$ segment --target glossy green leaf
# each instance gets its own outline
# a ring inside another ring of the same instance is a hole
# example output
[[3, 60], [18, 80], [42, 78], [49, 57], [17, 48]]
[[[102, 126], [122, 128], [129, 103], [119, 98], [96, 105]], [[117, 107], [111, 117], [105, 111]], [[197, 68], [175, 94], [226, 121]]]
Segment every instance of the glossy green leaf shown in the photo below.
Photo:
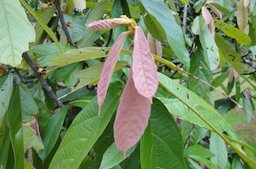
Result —
[[[231, 127], [219, 113], [210, 105], [201, 98], [177, 82], [162, 74], [159, 74], [159, 79], [161, 86], [177, 98], [179, 100], [173, 99], [160, 99], [167, 107], [170, 113], [175, 114], [178, 110], [180, 116], [184, 119], [209, 129], [215, 132], [219, 136], [230, 146], [231, 146], [248, 165], [252, 166], [256, 165], [256, 161], [249, 157], [238, 145], [234, 143], [223, 135], [222, 132], [225, 131], [229, 132], [232, 131]], [[175, 102], [175, 104], [170, 104], [170, 102]], [[179, 108], [183, 106], [182, 110]]]
[[208, 27], [205, 23], [203, 17], [196, 17], [196, 18], [193, 23], [192, 28], [193, 33], [194, 33], [200, 36], [199, 37], [204, 53], [205, 56], [205, 60], [208, 66], [212, 71], [216, 69], [217, 68], [220, 61], [219, 53], [218, 48], [216, 44], [213, 36], [210, 31]]
[[32, 95], [28, 89], [26, 85], [21, 85], [19, 86], [20, 96], [20, 103], [22, 111], [22, 120], [25, 121], [29, 120], [31, 117], [32, 116], [38, 113], [38, 108], [36, 103]]
[[251, 44], [251, 40], [250, 37], [240, 30], [231, 25], [228, 24], [221, 20], [214, 19], [215, 23], [215, 24], [218, 29], [219, 29], [228, 36], [236, 40], [239, 44], [244, 45], [249, 45]]
[[[35, 55], [37, 59], [36, 59], [38, 64], [42, 67], [48, 66], [48, 65], [52, 63], [54, 59], [58, 58], [61, 54], [61, 53], [58, 47], [55, 43], [46, 43], [48, 44], [43, 44], [35, 46], [32, 47], [30, 51]], [[71, 48], [67, 45], [61, 45], [62, 51], [66, 51], [70, 49]]]
[[[211, 84], [212, 78], [212, 73], [205, 61], [203, 50], [200, 47], [191, 57], [190, 69], [189, 72], [194, 75], [205, 81], [206, 81]], [[199, 95], [204, 99], [210, 102], [209, 94], [210, 92], [210, 87], [204, 84], [203, 82], [199, 81], [198, 80], [191, 77], [190, 77], [188, 81], [188, 89], [189, 89]]]
[[9, 129], [7, 128], [2, 132], [0, 129], [0, 136], [1, 134], [0, 139], [0, 167], [5, 168], [7, 168], [7, 164], [10, 151], [10, 146], [11, 144], [9, 134]]
[[2, 125], [3, 119], [8, 108], [10, 102], [11, 96], [12, 98], [13, 86], [13, 78], [12, 74], [9, 74], [2, 85], [0, 89], [0, 126]]
[[214, 133], [211, 134], [210, 143], [210, 150], [215, 156], [211, 158], [211, 160], [214, 164], [220, 168], [225, 168], [226, 164], [227, 166], [228, 158], [228, 154], [225, 142], [217, 135]]
[[[50, 21], [52, 17], [56, 10], [56, 8], [57, 7], [53, 6], [52, 7], [46, 10], [42, 10], [37, 12], [37, 15], [44, 20], [44, 22], [48, 24]], [[35, 27], [36, 35], [36, 37], [35, 44], [39, 44], [42, 43], [47, 34], [43, 32], [45, 32], [45, 31], [43, 27], [38, 23], [37, 23]]]
[[166, 108], [159, 100], [155, 99], [153, 102], [152, 110], [150, 118], [149, 126], [146, 131], [141, 140], [141, 165], [142, 169], [165, 168], [173, 168], [186, 169], [183, 157], [183, 142], [178, 128], [175, 121]]
[[105, 103], [104, 103], [100, 113], [97, 105], [97, 98], [95, 98], [87, 105], [84, 108], [76, 117], [69, 128], [64, 137], [58, 150], [54, 156], [49, 168], [50, 169], [77, 169], [82, 161], [86, 155], [90, 150], [102, 133], [109, 122], [118, 104], [119, 98], [121, 94], [121, 83], [116, 84], [111, 86], [108, 93]]
[[[87, 86], [85, 85], [91, 84], [98, 81], [100, 77], [102, 68], [103, 68], [103, 63], [80, 71], [75, 74], [75, 77], [79, 78], [79, 82], [77, 86], [73, 89], [72, 89], [73, 91], [81, 88], [82, 87]], [[127, 66], [127, 63], [122, 61], [118, 61], [114, 70], [115, 71], [117, 71]]]
[[117, 165], [125, 159], [130, 156], [131, 153], [135, 150], [136, 146], [133, 147], [128, 150], [125, 154], [119, 150], [118, 149], [115, 144], [114, 142], [106, 151], [103, 156], [102, 163], [101, 161], [100, 169], [108, 169], [113, 167]]
[[216, 36], [216, 42], [219, 49], [221, 60], [224, 60], [222, 61], [227, 62], [240, 73], [243, 73], [247, 71], [249, 69], [247, 68], [246, 68], [245, 64], [243, 64], [240, 56], [239, 55], [230, 44], [223, 39], [218, 33]]
[[9, 135], [10, 135], [12, 147], [13, 148], [14, 160], [14, 169], [23, 169], [24, 165], [24, 159], [25, 161], [24, 154], [23, 138], [22, 123], [22, 112], [20, 104], [20, 95], [18, 86], [17, 85], [14, 89], [13, 95], [11, 99], [8, 111], [8, 125], [10, 129]]
[[0, 63], [9, 65], [14, 66], [16, 66], [20, 64], [22, 59], [22, 53], [28, 50], [29, 48], [29, 42], [33, 42], [35, 39], [35, 31], [33, 27], [27, 18], [26, 14], [19, 1], [12, 1], [0, 0], [0, 21], [1, 25], [0, 30], [0, 50], [2, 54], [0, 56]]
[[164, 30], [165, 34], [166, 37], [161, 37], [163, 38], [167, 38], [168, 45], [170, 46], [180, 61], [188, 68], [189, 68], [189, 55], [187, 50], [185, 46], [184, 38], [181, 27], [178, 25], [172, 13], [166, 6], [163, 1], [157, 0], [150, 0], [152, 1], [144, 0], [140, 0], [141, 3], [147, 12], [156, 20], [160, 27]]
[[39, 152], [39, 157], [43, 160], [45, 160], [53, 148], [56, 143], [63, 125], [66, 115], [68, 109], [66, 106], [59, 111], [54, 114], [47, 123], [45, 127], [42, 131], [41, 135], [43, 140], [43, 142], [45, 149]]
[[85, 30], [85, 25], [84, 27], [85, 23], [84, 18], [80, 15], [69, 15], [65, 14], [64, 17], [66, 23], [69, 22], [71, 23], [71, 26], [68, 27], [68, 30], [70, 34], [73, 41], [74, 42], [75, 42], [79, 41], [82, 37]]
[[107, 54], [109, 49], [90, 47], [86, 47], [88, 48], [73, 49], [69, 50], [56, 58], [51, 64], [50, 62], [50, 66], [56, 66], [61, 67], [74, 63], [87, 60], [99, 58], [106, 57]]
[[205, 158], [210, 158], [215, 156], [214, 154], [207, 149], [200, 145], [201, 144], [196, 144], [191, 146], [190, 146], [184, 151], [184, 155], [185, 157], [189, 157], [191, 155], [203, 156]]

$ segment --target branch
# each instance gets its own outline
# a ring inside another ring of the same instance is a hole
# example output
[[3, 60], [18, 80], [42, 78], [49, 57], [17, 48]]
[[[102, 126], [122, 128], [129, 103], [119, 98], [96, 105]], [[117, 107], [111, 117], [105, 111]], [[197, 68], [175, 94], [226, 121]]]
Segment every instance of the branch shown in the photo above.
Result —
[[68, 43], [72, 46], [76, 46], [75, 45], [68, 30], [66, 23], [64, 19], [64, 16], [62, 11], [61, 8], [59, 0], [55, 0], [55, 5], [57, 9], [59, 16], [62, 27], [63, 30], [67, 38]]
[[26, 61], [33, 71], [35, 75], [40, 82], [44, 90], [48, 93], [49, 97], [53, 99], [58, 106], [58, 107], [62, 108], [64, 106], [62, 102], [60, 100], [59, 101], [57, 97], [50, 86], [48, 85], [46, 81], [41, 75], [41, 74], [38, 73], [38, 68], [33, 62], [29, 56], [27, 52], [24, 52], [22, 55], [22, 56], [24, 59]]
[[193, 132], [195, 128], [195, 124], [193, 124], [188, 135], [187, 139], [186, 139], [184, 147], [185, 149], [188, 148], [189, 143], [191, 139]]

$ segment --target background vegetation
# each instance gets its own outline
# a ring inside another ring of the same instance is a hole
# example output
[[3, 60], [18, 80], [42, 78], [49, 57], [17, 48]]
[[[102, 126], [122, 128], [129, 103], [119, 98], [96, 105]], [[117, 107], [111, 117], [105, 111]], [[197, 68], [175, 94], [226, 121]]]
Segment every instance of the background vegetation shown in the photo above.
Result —
[[[203, 168], [218, 169], [237, 169], [256, 168], [256, 122], [255, 118], [256, 100], [256, 0], [221, 0], [217, 1], [193, 0], [91, 0], [83, 1], [63, 0], [59, 1], [33, 0], [0, 0], [0, 146], [0, 168], [31, 169], [66, 169], [86, 168], [93, 169], [121, 169], [153, 169], [158, 168], [169, 169], [198, 169]], [[131, 36], [126, 40], [115, 68], [107, 96], [100, 113], [97, 105], [96, 88], [105, 59], [112, 45], [120, 34], [128, 29], [123, 26], [109, 30], [94, 31], [88, 28], [87, 24], [97, 20], [115, 18], [119, 18], [122, 14], [134, 19], [146, 35], [150, 34], [162, 44], [162, 54], [152, 52], [158, 68], [159, 85], [152, 104], [150, 120], [146, 129], [139, 142], [124, 154], [117, 149], [113, 136], [113, 125], [121, 94], [128, 77], [133, 46]]]

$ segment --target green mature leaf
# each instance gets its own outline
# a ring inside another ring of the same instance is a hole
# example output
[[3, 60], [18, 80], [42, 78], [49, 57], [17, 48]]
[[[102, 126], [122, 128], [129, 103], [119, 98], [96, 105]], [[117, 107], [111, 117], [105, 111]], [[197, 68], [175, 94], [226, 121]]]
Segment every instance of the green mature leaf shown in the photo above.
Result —
[[228, 36], [236, 40], [239, 44], [244, 45], [249, 45], [251, 44], [251, 40], [250, 37], [240, 30], [231, 25], [228, 24], [221, 20], [214, 19], [216, 20], [214, 20], [215, 22], [215, 26]]
[[[47, 24], [49, 23], [54, 14], [56, 10], [56, 8], [57, 7], [53, 6], [52, 7], [46, 10], [42, 10], [37, 12], [37, 15]], [[46, 34], [44, 29], [38, 22], [35, 27], [36, 37], [35, 44], [38, 44], [42, 43], [47, 34]]]
[[69, 22], [72, 24], [72, 25], [68, 27], [68, 30], [70, 34], [73, 41], [74, 42], [75, 42], [79, 41], [82, 37], [85, 30], [85, 21], [82, 15], [70, 15], [64, 14], [64, 18], [66, 23]]
[[44, 146], [39, 138], [36, 134], [36, 131], [34, 129], [27, 125], [23, 125], [22, 130], [23, 128], [23, 136], [24, 148], [24, 152], [25, 152], [29, 149], [33, 147], [36, 151], [37, 152], [38, 152], [43, 149], [44, 149]]
[[215, 154], [215, 156], [211, 158], [211, 160], [214, 164], [220, 168], [225, 168], [226, 164], [227, 166], [228, 159], [228, 155], [225, 142], [217, 135], [214, 133], [211, 134], [210, 143], [210, 151]]
[[56, 66], [61, 67], [74, 63], [87, 60], [99, 58], [106, 57], [107, 54], [109, 50], [108, 48], [104, 49], [106, 48], [86, 47], [88, 48], [72, 49], [70, 50], [57, 57], [51, 64], [50, 62], [50, 66]]
[[113, 167], [117, 165], [128, 157], [129, 157], [131, 153], [135, 150], [136, 146], [135, 146], [131, 148], [124, 154], [119, 150], [118, 149], [115, 144], [114, 142], [106, 151], [103, 156], [102, 163], [101, 161], [100, 169], [108, 169]]
[[[99, 80], [103, 66], [103, 63], [80, 71], [75, 74], [75, 77], [79, 78], [79, 84], [73, 89], [72, 89], [73, 91], [76, 90], [80, 89], [82, 87], [95, 82]], [[127, 63], [122, 61], [118, 61], [115, 67], [114, 71], [117, 71], [127, 66]]]
[[0, 30], [0, 49], [1, 53], [0, 58], [0, 63], [7, 64], [7, 65], [16, 66], [20, 64], [22, 59], [22, 53], [28, 50], [29, 48], [29, 42], [33, 42], [35, 39], [35, 31], [33, 27], [27, 18], [26, 14], [19, 1], [12, 1], [0, 0], [0, 21], [1, 25]]
[[206, 166], [207, 168], [212, 169], [218, 169], [216, 165], [209, 160], [205, 158], [203, 157], [205, 156], [199, 155], [201, 156], [195, 155], [190, 155], [190, 158], [196, 161], [197, 161], [202, 164]]
[[204, 53], [205, 57], [205, 60], [208, 66], [212, 71], [216, 69], [217, 68], [220, 61], [219, 53], [218, 48], [214, 40], [214, 38], [210, 31], [208, 27], [205, 23], [203, 17], [196, 17], [196, 18], [193, 23], [192, 28], [193, 33], [194, 33], [200, 36], [199, 37]]
[[38, 113], [39, 112], [38, 109], [37, 105], [33, 97], [28, 89], [26, 85], [21, 85], [19, 86], [20, 96], [20, 103], [22, 111], [22, 120], [25, 121], [29, 120], [31, 117], [32, 116]]
[[207, 149], [202, 146], [198, 144], [196, 144], [191, 146], [190, 146], [185, 150], [184, 155], [185, 157], [189, 157], [191, 155], [203, 156], [205, 158], [209, 158], [214, 157], [214, 154]]
[[9, 105], [13, 90], [13, 78], [12, 74], [9, 74], [6, 79], [2, 85], [0, 89], [0, 127], [1, 127], [3, 120], [4, 117]]
[[223, 39], [219, 34], [217, 34], [215, 39], [218, 47], [219, 49], [221, 60], [222, 60], [229, 63], [230, 64], [240, 73], [243, 73], [247, 71], [249, 69], [247, 68], [246, 68], [245, 64], [243, 64], [240, 56], [239, 55], [230, 44]]
[[23, 169], [24, 165], [24, 159], [25, 161], [24, 154], [23, 138], [22, 123], [22, 112], [20, 104], [20, 95], [18, 86], [17, 85], [14, 89], [13, 95], [11, 99], [8, 111], [8, 126], [10, 129], [9, 135], [10, 135], [12, 147], [13, 148], [14, 160], [14, 169]]
[[185, 163], [183, 157], [183, 143], [181, 135], [179, 130], [172, 116], [171, 116], [166, 108], [159, 100], [155, 99], [152, 108], [150, 119], [149, 126], [146, 131], [142, 138], [141, 143], [141, 165], [142, 169], [165, 168], [174, 168], [185, 169]]
[[7, 168], [7, 164], [8, 158], [10, 151], [10, 146], [11, 142], [10, 144], [9, 129], [7, 128], [5, 128], [4, 132], [2, 132], [0, 131], [1, 136], [0, 137], [0, 167], [5, 168]]
[[74, 63], [58, 69], [54, 71], [54, 72], [50, 77], [52, 81], [57, 82], [62, 82], [68, 87], [73, 87], [77, 84], [78, 80], [78, 78], [74, 77], [74, 74], [82, 69], [82, 63]]
[[[32, 47], [31, 50], [36, 57], [37, 59], [37, 63], [42, 67], [48, 66], [48, 65], [52, 63], [54, 59], [58, 58], [61, 54], [61, 53], [58, 47], [55, 43], [46, 43], [48, 44], [43, 44], [35, 46]], [[67, 51], [71, 48], [67, 45], [61, 45], [62, 51]]]
[[166, 6], [163, 1], [159, 0], [150, 0], [152, 1], [144, 0], [140, 0], [140, 1], [145, 9], [149, 14], [152, 17], [156, 20], [159, 26], [160, 27], [164, 30], [165, 34], [166, 37], [161, 37], [164, 39], [168, 38], [167, 39], [168, 44], [172, 49], [180, 61], [188, 68], [189, 68], [189, 63], [190, 61], [188, 52], [185, 46], [184, 38], [181, 27], [178, 25], [172, 13]]
[[[170, 113], [175, 114], [179, 109], [179, 115], [184, 119], [192, 122], [193, 123], [198, 124], [213, 131], [224, 140], [227, 144], [233, 148], [246, 163], [250, 166], [256, 165], [256, 161], [251, 158], [236, 144], [222, 134], [223, 131], [227, 131], [229, 133], [233, 131], [230, 126], [218, 112], [210, 105], [201, 98], [186, 88], [163, 74], [159, 74], [158, 76], [161, 86], [176, 97], [180, 102], [174, 99], [161, 99], [161, 101], [165, 103]], [[176, 102], [176, 104], [168, 104], [168, 100]], [[183, 107], [183, 113], [180, 108], [182, 105], [187, 107]], [[189, 112], [184, 110], [189, 109]], [[190, 116], [190, 118], [187, 117]]]
[[121, 93], [121, 88], [122, 88], [120, 83], [115, 83], [117, 84], [110, 86], [108, 94], [106, 100], [101, 110], [100, 115], [97, 103], [97, 98], [95, 98], [87, 105], [84, 108], [76, 117], [69, 128], [64, 137], [59, 148], [54, 157], [50, 165], [49, 169], [77, 169], [84, 158], [90, 150], [102, 133], [109, 122], [118, 104]]
[[[206, 81], [211, 84], [212, 78], [212, 73], [205, 61], [203, 50], [200, 48], [192, 55], [191, 59], [190, 68], [189, 72], [194, 75], [205, 81]], [[199, 81], [198, 80], [191, 77], [190, 77], [188, 81], [188, 89], [189, 89], [199, 95], [210, 103], [209, 92], [210, 94], [210, 87], [204, 84], [203, 82]]]
[[46, 148], [38, 153], [39, 157], [43, 160], [45, 160], [53, 148], [56, 143], [58, 138], [63, 124], [65, 119], [68, 108], [66, 107], [65, 107], [60, 110], [60, 111], [55, 113], [50, 119], [43, 130], [41, 135], [43, 140], [43, 143], [45, 147]]
[[60, 44], [57, 38], [54, 33], [47, 25], [42, 18], [39, 17], [33, 9], [29, 6], [25, 0], [19, 0], [22, 4], [29, 12], [35, 19], [44, 29], [47, 33], [52, 39], [58, 47], [61, 52], [62, 52], [62, 49]]

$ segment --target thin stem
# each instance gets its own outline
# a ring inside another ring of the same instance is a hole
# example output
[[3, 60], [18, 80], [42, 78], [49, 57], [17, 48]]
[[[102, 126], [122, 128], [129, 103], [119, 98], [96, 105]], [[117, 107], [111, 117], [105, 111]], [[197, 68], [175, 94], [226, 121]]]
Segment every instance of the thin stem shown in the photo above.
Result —
[[35, 75], [41, 84], [44, 90], [48, 93], [49, 97], [53, 99], [58, 106], [58, 107], [62, 108], [64, 106], [62, 102], [60, 100], [59, 101], [57, 97], [50, 86], [48, 85], [46, 81], [38, 72], [38, 68], [33, 62], [29, 56], [27, 52], [25, 52], [21, 55], [28, 64], [33, 71]]
[[184, 148], [186, 149], [188, 146], [192, 136], [193, 132], [195, 128], [195, 124], [193, 124], [191, 128], [187, 138], [185, 144]]
[[65, 20], [64, 21], [64, 16], [62, 11], [61, 8], [59, 0], [55, 0], [55, 5], [57, 9], [59, 16], [62, 27], [63, 30], [67, 38], [68, 43], [73, 46], [75, 46], [75, 45], [68, 30]]
[[113, 31], [113, 29], [111, 29], [109, 33], [108, 41], [107, 42], [105, 46], [106, 47], [108, 47], [109, 46], [112, 39]]

